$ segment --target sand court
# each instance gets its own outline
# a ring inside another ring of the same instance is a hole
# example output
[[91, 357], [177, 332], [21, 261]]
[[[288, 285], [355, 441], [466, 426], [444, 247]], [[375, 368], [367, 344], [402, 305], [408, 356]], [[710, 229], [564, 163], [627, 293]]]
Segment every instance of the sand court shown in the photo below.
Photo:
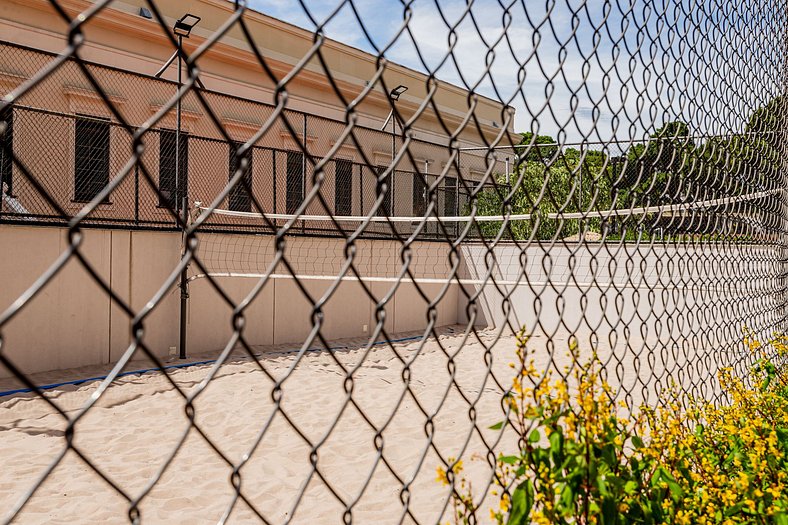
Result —
[[[378, 344], [366, 349], [364, 339], [339, 340], [334, 351], [307, 351], [300, 356], [292, 344], [255, 348], [255, 360], [237, 350], [219, 369], [210, 363], [167, 370], [169, 380], [160, 372], [119, 377], [73, 427], [73, 444], [86, 460], [70, 449], [24, 508], [17, 523], [129, 522], [130, 501], [135, 501], [143, 523], [249, 523], [335, 523], [349, 517], [360, 523], [434, 523], [448, 518], [449, 489], [436, 481], [436, 468], [443, 458], [462, 457], [466, 475], [478, 499], [488, 490], [492, 472], [486, 457], [516, 449], [516, 435], [510, 427], [501, 432], [488, 428], [502, 419], [501, 397], [512, 381], [516, 338], [490, 329], [466, 335], [460, 326], [439, 329], [439, 339], [430, 338], [423, 344], [418, 333], [398, 334], [394, 344]], [[0, 439], [5, 477], [0, 484], [0, 507], [7, 513], [64, 450], [69, 425], [50, 405], [28, 393], [0, 398]], [[634, 342], [625, 347], [622, 338], [579, 335], [583, 360], [592, 354], [582, 341], [598, 339], [597, 353], [606, 365], [610, 384], [628, 390], [620, 395], [634, 406], [659, 399], [656, 392], [665, 374], [691, 361], [697, 371], [686, 374], [687, 386], [696, 383], [709, 359], [699, 354], [671, 359], [664, 341]], [[534, 335], [529, 343], [537, 370], [562, 372], [573, 363], [567, 352], [569, 334]], [[46, 395], [73, 419], [97, 389], [98, 382], [49, 389]], [[39, 374], [33, 378], [38, 384], [99, 375], [107, 370], [88, 368], [73, 371]], [[488, 492], [479, 516], [498, 503]], [[92, 463], [122, 494], [84, 462]], [[20, 386], [3, 379], [3, 390]], [[147, 364], [132, 362], [127, 369], [144, 368]], [[192, 357], [198, 363], [216, 355]]]
[[[194, 427], [189, 428], [185, 399], [198, 389], [212, 367], [204, 365], [167, 371], [178, 390], [160, 372], [119, 378], [73, 428], [73, 445], [132, 500], [141, 497], [167, 460], [172, 462], [138, 506], [144, 523], [216, 523], [232, 507], [228, 523], [243, 523], [264, 520], [275, 523], [336, 523], [349, 507], [354, 521], [383, 523], [436, 522], [447, 502], [448, 489], [435, 481], [435, 469], [441, 462], [436, 451], [445, 457], [479, 458], [464, 462], [480, 488], [490, 477], [481, 436], [492, 444], [499, 436], [487, 428], [501, 418], [501, 390], [486, 373], [484, 344], [495, 342], [495, 333], [482, 332], [482, 338], [462, 345], [463, 333], [443, 329], [439, 345], [433, 338], [420, 348], [420, 340], [373, 346], [365, 357], [360, 339], [342, 342], [351, 349], [328, 352], [307, 352], [299, 361], [295, 353], [274, 353], [285, 348], [267, 348], [259, 361], [232, 357], [193, 400]], [[27, 394], [0, 399], [0, 437], [5, 475], [0, 492], [0, 508], [7, 512], [64, 449], [67, 423], [44, 401]], [[20, 515], [18, 523], [101, 521], [109, 523], [128, 523], [129, 503], [71, 450], [47, 478]], [[47, 395], [72, 418], [95, 391], [97, 382], [47, 391]], [[491, 353], [494, 371], [502, 385], [510, 385], [514, 338], [500, 339]], [[252, 509], [240, 498], [233, 504], [236, 494], [231, 477], [236, 466], [241, 495], [254, 504]], [[446, 366], [451, 355], [455, 364], [454, 382]], [[35, 379], [42, 384], [58, 375], [50, 373]], [[475, 406], [476, 428], [469, 419], [470, 405]]]

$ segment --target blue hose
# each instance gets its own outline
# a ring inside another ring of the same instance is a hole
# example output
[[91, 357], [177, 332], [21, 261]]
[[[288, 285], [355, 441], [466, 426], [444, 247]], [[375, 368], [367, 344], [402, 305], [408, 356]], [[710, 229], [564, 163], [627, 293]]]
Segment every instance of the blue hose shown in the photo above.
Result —
[[[117, 375], [116, 378], [132, 375], [138, 375], [170, 369], [177, 369], [209, 364], [215, 363], [216, 359], [203, 361], [165, 366], [161, 368], [150, 368], [124, 372]], [[104, 380], [108, 376], [93, 377], [38, 386], [38, 390], [47, 390], [69, 385], [80, 385], [87, 382]], [[391, 343], [396, 343], [414, 340], [423, 338], [421, 336], [413, 336], [389, 341], [381, 341], [373, 343], [373, 346]], [[27, 388], [4, 391], [0, 392], [0, 397], [10, 396], [10, 395], [33, 392], [35, 389]], [[327, 350], [331, 351], [351, 349], [351, 346], [341, 346], [337, 347], [332, 347]], [[306, 350], [307, 352], [320, 351], [325, 350], [322, 348], [311, 348]], [[298, 350], [278, 353], [292, 353]]]

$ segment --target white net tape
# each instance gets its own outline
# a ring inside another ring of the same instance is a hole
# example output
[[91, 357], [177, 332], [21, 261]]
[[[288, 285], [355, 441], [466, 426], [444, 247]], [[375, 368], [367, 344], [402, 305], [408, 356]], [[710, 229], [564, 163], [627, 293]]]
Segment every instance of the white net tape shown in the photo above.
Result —
[[[244, 212], [221, 209], [213, 209], [212, 214], [245, 218], [268, 218], [269, 220], [306, 221], [366, 222], [383, 223], [412, 223], [431, 222], [452, 223], [467, 222], [473, 220], [477, 222], [487, 222], [521, 220], [531, 220], [531, 214], [519, 214], [484, 216], [381, 216], [374, 215], [370, 216], [361, 215], [357, 216], [294, 214]], [[205, 207], [198, 207], [201, 213], [210, 209]]]
[[[384, 240], [356, 240], [353, 251], [353, 266], [359, 274], [343, 271], [348, 258], [345, 241], [338, 239], [304, 236], [287, 237], [284, 249], [292, 274], [283, 264], [271, 269], [276, 253], [276, 239], [270, 235], [205, 233], [200, 236], [197, 254], [205, 269], [191, 276], [192, 281], [208, 275], [219, 278], [262, 278], [270, 273], [269, 279], [279, 279], [329, 282], [338, 280], [391, 283], [404, 282], [427, 284], [457, 284], [471, 286], [578, 288], [605, 286], [635, 289], [674, 289], [678, 286], [695, 289], [715, 289], [733, 293], [749, 282], [744, 276], [756, 278], [777, 270], [770, 261], [770, 247], [757, 248], [763, 252], [761, 262], [744, 264], [744, 256], [737, 250], [720, 250], [713, 245], [670, 249], [686, 261], [682, 282], [673, 268], [660, 262], [654, 255], [643, 254], [643, 247], [637, 243], [623, 244], [618, 253], [608, 251], [604, 242], [597, 243], [594, 249], [575, 250], [570, 246], [554, 246], [549, 255], [536, 245], [522, 249], [513, 244], [499, 246], [491, 251], [482, 243], [466, 242], [452, 251], [451, 246], [436, 242], [414, 242], [408, 252], [402, 252], [398, 243]], [[628, 267], [618, 262], [624, 254], [638, 258], [655, 258], [642, 265]], [[712, 257], [717, 261], [713, 272], [709, 274], [707, 261]], [[410, 273], [402, 273], [406, 264]]]
[[[442, 216], [394, 216], [362, 215], [344, 216], [338, 215], [292, 214], [245, 212], [223, 209], [214, 209], [210, 211], [214, 215], [229, 216], [248, 219], [265, 218], [270, 220], [303, 221], [367, 222], [374, 223], [418, 223], [427, 222], [431, 223], [494, 222], [532, 220], [532, 214], [484, 215]], [[762, 199], [780, 193], [783, 189], [770, 190], [735, 196], [686, 203], [605, 210], [590, 210], [578, 212], [564, 212], [548, 213], [546, 218], [557, 220], [622, 217], [651, 214], [664, 216], [689, 214], [702, 210]], [[199, 213], [205, 213], [210, 209], [199, 204], [195, 203]]]
[[622, 217], [637, 215], [656, 214], [663, 216], [678, 215], [685, 215], [712, 208], [761, 199], [779, 193], [783, 189], [774, 189], [768, 191], [764, 191], [732, 197], [721, 198], [709, 200], [667, 205], [618, 209], [612, 210], [592, 210], [580, 212], [566, 213], [562, 212], [547, 214], [548, 219], [576, 219]]

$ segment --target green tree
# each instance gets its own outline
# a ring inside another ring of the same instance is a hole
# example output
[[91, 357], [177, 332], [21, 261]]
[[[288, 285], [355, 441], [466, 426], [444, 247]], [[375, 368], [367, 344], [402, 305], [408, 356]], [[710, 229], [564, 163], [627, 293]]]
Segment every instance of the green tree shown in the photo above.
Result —
[[[531, 215], [529, 220], [512, 220], [504, 227], [503, 222], [480, 223], [479, 227], [483, 236], [489, 239], [501, 234], [505, 238], [527, 239], [532, 238], [542, 240], [565, 237], [578, 233], [582, 221], [575, 219], [558, 220], [548, 217], [550, 213], [585, 211], [595, 209], [607, 209], [610, 205], [610, 184], [612, 180], [608, 158], [603, 152], [585, 151], [569, 148], [560, 152], [552, 137], [541, 136], [534, 140], [532, 135], [524, 134], [525, 144], [549, 144], [549, 146], [531, 150], [520, 158], [510, 175], [511, 191], [505, 184], [505, 175], [498, 176], [495, 187], [480, 193], [476, 201], [478, 215]], [[597, 217], [589, 222], [590, 227], [598, 229], [601, 222]]]

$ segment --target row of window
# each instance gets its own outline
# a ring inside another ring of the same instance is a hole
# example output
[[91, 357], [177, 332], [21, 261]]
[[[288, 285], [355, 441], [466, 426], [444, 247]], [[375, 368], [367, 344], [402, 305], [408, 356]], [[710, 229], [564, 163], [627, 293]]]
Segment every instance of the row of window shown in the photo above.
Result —
[[[76, 118], [75, 136], [74, 200], [80, 202], [91, 201], [109, 183], [110, 163], [110, 124], [108, 120], [90, 117]], [[179, 140], [175, 131], [161, 129], [159, 137], [159, 205], [173, 207], [182, 196], [187, 194], [189, 147], [188, 135], [181, 132]], [[303, 152], [289, 151], [286, 155], [286, 213], [294, 214], [304, 200], [304, 175], [306, 168]], [[336, 215], [352, 215], [353, 164], [350, 160], [335, 159], [335, 174], [334, 209]], [[247, 189], [252, 187], [253, 157], [248, 154], [242, 178], [245, 184], [237, 183], [228, 195], [228, 208], [234, 211], [252, 211], [252, 201]], [[0, 180], [8, 194], [13, 194], [12, 181], [12, 163], [8, 153], [12, 146], [13, 121], [10, 110], [0, 116], [7, 126], [0, 152]], [[416, 216], [426, 213], [426, 185], [421, 177], [413, 176], [413, 211]], [[444, 212], [449, 215], [456, 215], [457, 178], [446, 177], [445, 183]], [[240, 161], [237, 152], [242, 143], [238, 142], [230, 145], [228, 172], [230, 179], [237, 172]], [[389, 185], [383, 193], [383, 185], [378, 184], [376, 192], [384, 195], [382, 206], [378, 210], [379, 215], [391, 214], [392, 189]], [[382, 173], [385, 168], [377, 167], [378, 173]]]

